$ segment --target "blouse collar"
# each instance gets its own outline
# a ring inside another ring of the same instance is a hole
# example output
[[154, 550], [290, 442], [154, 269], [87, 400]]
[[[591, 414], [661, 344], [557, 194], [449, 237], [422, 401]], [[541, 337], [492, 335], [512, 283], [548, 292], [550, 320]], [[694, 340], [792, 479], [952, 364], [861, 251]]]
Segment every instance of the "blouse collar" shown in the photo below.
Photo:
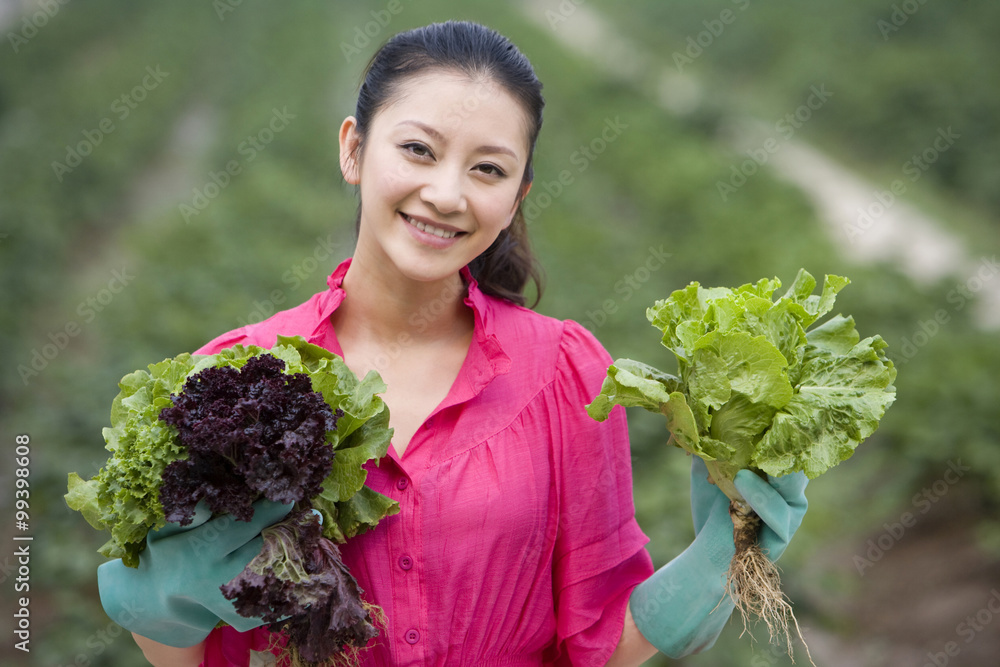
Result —
[[[483, 294], [467, 265], [459, 271], [466, 285], [466, 295], [463, 301], [473, 310], [474, 316], [473, 340], [462, 368], [449, 394], [439, 408], [440, 409], [466, 401], [477, 395], [496, 377], [508, 373], [512, 361], [504, 350], [497, 333], [497, 317], [499, 310], [499, 299]], [[330, 316], [347, 296], [342, 284], [352, 260], [347, 258], [337, 266], [328, 278], [329, 296], [326, 307], [322, 309], [323, 321], [329, 329]], [[329, 341], [330, 336], [321, 336]]]

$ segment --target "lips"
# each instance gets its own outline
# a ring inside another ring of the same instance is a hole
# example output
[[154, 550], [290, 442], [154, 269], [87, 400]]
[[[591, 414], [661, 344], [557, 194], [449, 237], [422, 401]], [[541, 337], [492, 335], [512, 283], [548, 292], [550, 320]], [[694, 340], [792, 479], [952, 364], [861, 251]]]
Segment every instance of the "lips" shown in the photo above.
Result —
[[418, 230], [427, 234], [435, 236], [442, 239], [451, 239], [460, 234], [465, 234], [462, 231], [435, 226], [426, 222], [411, 217], [404, 213], [400, 212], [400, 214], [407, 223]]

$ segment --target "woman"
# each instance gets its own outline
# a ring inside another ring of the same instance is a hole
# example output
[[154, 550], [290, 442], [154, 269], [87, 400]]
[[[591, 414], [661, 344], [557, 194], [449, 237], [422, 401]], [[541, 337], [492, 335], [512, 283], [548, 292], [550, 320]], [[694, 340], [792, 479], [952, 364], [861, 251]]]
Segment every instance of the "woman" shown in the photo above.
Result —
[[[358, 376], [376, 369], [385, 380], [394, 436], [388, 457], [369, 467], [368, 486], [399, 501], [401, 512], [343, 547], [343, 558], [368, 598], [384, 609], [388, 627], [361, 657], [366, 664], [491, 665], [637, 665], [660, 650], [676, 657], [712, 645], [733, 607], [724, 597], [724, 573], [734, 549], [726, 498], [706, 481], [703, 466], [692, 469], [692, 497], [697, 539], [684, 553], [655, 574], [634, 514], [625, 412], [618, 408], [604, 424], [592, 421], [583, 408], [597, 393], [611, 358], [594, 337], [575, 322], [549, 319], [523, 307], [525, 286], [538, 276], [519, 209], [532, 184], [532, 156], [542, 119], [541, 87], [527, 59], [505, 37], [477, 24], [450, 21], [396, 35], [375, 55], [366, 72], [355, 113], [340, 128], [340, 161], [344, 178], [360, 190], [356, 253], [331, 274], [328, 290], [264, 322], [223, 335], [198, 351], [209, 354], [238, 343], [271, 347], [277, 335], [300, 335], [343, 356]], [[270, 640], [259, 620], [238, 617], [216, 589], [233, 577], [259, 548], [259, 530], [283, 517], [288, 508], [263, 502], [252, 522], [232, 526], [196, 559], [183, 546], [213, 521], [157, 539], [137, 572], [106, 563], [99, 576], [104, 607], [118, 619], [125, 591], [143, 591], [146, 608], [128, 627], [153, 665], [247, 665], [252, 651], [265, 651]], [[777, 559], [806, 509], [801, 478], [766, 481], [743, 471], [736, 482], [766, 523], [762, 544]], [[213, 629], [220, 618], [233, 627]]]

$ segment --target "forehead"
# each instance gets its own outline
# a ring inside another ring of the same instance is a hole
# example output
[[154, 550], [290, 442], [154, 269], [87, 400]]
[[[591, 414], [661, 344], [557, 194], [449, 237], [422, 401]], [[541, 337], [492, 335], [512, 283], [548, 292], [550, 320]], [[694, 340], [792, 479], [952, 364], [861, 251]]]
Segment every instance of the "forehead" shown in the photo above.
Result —
[[433, 70], [412, 76], [398, 86], [389, 102], [376, 116], [375, 123], [389, 129], [406, 120], [415, 120], [431, 126], [449, 140], [466, 138], [484, 140], [488, 138], [507, 140], [519, 152], [527, 149], [529, 134], [528, 116], [520, 102], [501, 86], [489, 78], [471, 78], [464, 73], [441, 70]]

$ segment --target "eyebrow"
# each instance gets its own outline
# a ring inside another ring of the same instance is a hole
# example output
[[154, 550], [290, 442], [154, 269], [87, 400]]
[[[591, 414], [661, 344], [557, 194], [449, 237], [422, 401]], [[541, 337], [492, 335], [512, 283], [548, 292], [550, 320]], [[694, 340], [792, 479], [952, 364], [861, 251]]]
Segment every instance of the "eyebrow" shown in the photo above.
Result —
[[[422, 130], [435, 139], [443, 143], [447, 143], [447, 139], [439, 131], [423, 122], [416, 120], [403, 120], [397, 125], [412, 125]], [[509, 155], [515, 159], [519, 159], [515, 152], [506, 147], [495, 145], [485, 145], [478, 147], [477, 152], [482, 153], [497, 153]]]

